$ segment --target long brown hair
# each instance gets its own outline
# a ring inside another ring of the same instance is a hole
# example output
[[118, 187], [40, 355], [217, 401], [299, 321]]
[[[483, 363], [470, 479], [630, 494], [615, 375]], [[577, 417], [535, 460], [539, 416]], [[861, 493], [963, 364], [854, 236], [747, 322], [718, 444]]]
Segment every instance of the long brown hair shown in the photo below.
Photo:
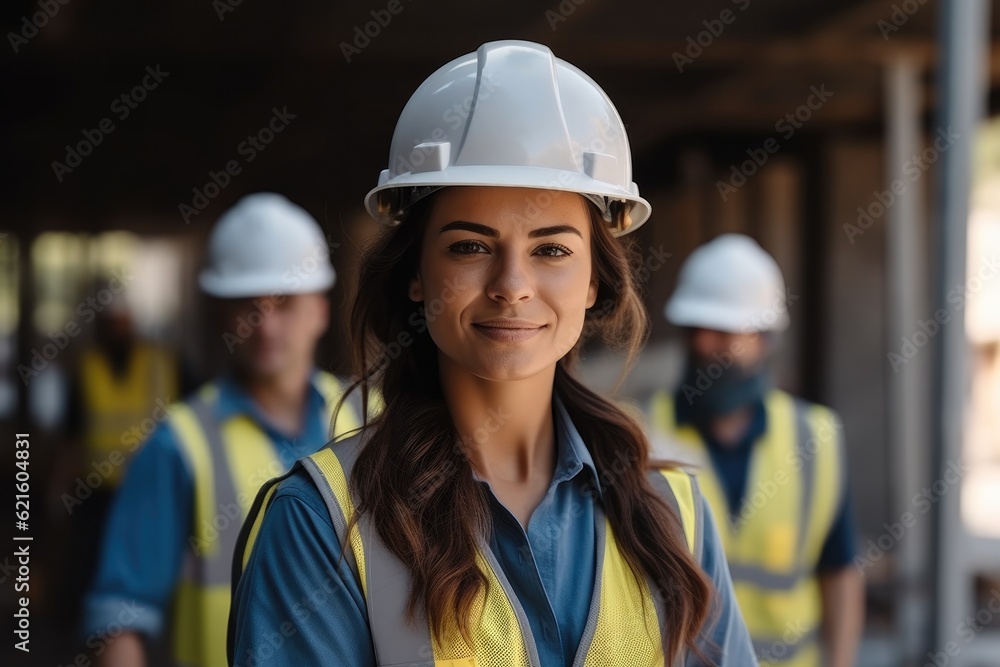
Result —
[[[456, 628], [471, 645], [470, 618], [477, 595], [488, 583], [476, 562], [477, 547], [491, 530], [488, 498], [473, 478], [471, 466], [442, 395], [438, 374], [437, 349], [427, 332], [424, 308], [434, 304], [414, 304], [408, 297], [408, 283], [417, 271], [423, 233], [432, 205], [433, 194], [414, 204], [402, 225], [385, 231], [364, 253], [349, 323], [355, 363], [366, 398], [370, 387], [380, 390], [385, 410], [366, 427], [366, 440], [349, 481], [360, 513], [367, 513], [387, 548], [409, 566], [412, 582], [407, 608], [410, 621], [421, 604], [437, 638]], [[695, 640], [709, 613], [711, 587], [688, 549], [679, 519], [646, 479], [650, 464], [648, 440], [638, 422], [614, 403], [587, 388], [571, 374], [584, 340], [595, 336], [614, 347], [625, 350], [631, 364], [648, 336], [648, 320], [628, 261], [635, 249], [614, 238], [594, 205], [587, 202], [593, 226], [592, 249], [599, 286], [596, 304], [587, 311], [583, 334], [573, 350], [557, 363], [554, 388], [592, 455], [601, 483], [604, 509], [621, 550], [634, 576], [642, 583], [648, 577], [666, 609], [664, 651], [669, 665], [685, 646], [700, 655]]]

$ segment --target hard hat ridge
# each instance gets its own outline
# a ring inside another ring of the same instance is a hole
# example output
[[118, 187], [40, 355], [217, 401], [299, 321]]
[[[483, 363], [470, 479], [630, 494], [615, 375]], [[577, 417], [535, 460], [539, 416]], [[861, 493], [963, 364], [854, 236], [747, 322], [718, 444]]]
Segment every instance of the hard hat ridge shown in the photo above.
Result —
[[437, 70], [418, 87], [402, 110], [392, 141], [388, 168], [381, 172], [377, 186], [368, 193], [364, 202], [371, 215], [384, 224], [398, 224], [404, 217], [408, 206], [440, 188], [465, 185], [522, 187], [577, 192], [594, 202], [617, 236], [634, 230], [649, 218], [650, 207], [632, 180], [630, 147], [622, 120], [608, 96], [588, 75], [569, 63], [555, 57], [546, 46], [526, 41], [506, 40], [483, 44], [477, 51], [454, 60]]

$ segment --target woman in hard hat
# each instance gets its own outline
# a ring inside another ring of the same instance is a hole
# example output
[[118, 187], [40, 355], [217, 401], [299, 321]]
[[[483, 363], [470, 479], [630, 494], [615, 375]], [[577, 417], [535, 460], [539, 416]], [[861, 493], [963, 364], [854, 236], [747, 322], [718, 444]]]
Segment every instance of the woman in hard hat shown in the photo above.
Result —
[[262, 489], [246, 522], [233, 566], [242, 572], [230, 621], [230, 664], [617, 666], [693, 664], [756, 665], [714, 525], [690, 475], [650, 463], [647, 439], [632, 416], [585, 386], [570, 373], [585, 338], [592, 335], [636, 353], [648, 327], [620, 237], [644, 223], [651, 209], [631, 180], [631, 159], [623, 124], [610, 100], [589, 77], [536, 43], [491, 42], [441, 68], [416, 90], [400, 117], [392, 144], [390, 165], [365, 201], [370, 214], [391, 226], [364, 256], [351, 318], [356, 358], [368, 386], [381, 390], [385, 411], [358, 435], [328, 446]]

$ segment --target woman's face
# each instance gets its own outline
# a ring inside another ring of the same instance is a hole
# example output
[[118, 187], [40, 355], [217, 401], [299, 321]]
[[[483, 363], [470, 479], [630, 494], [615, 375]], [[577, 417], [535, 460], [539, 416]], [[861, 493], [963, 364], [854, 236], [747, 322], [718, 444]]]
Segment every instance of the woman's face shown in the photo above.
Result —
[[424, 233], [418, 271], [410, 284], [409, 297], [423, 303], [429, 332], [440, 351], [442, 364], [451, 364], [482, 378], [497, 381], [523, 380], [551, 367], [573, 347], [581, 335], [586, 310], [595, 303], [598, 285], [592, 265], [590, 216], [584, 198], [574, 193], [523, 188], [491, 187], [450, 187], [437, 192]]

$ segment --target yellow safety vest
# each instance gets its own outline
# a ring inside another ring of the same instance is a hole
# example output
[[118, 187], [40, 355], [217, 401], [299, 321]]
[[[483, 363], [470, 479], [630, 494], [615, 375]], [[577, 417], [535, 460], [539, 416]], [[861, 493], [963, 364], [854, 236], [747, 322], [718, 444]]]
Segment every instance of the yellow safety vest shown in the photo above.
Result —
[[718, 525], [733, 580], [736, 596], [761, 665], [780, 665], [784, 667], [819, 667], [821, 660], [818, 642], [822, 617], [822, 602], [815, 568], [842, 501], [844, 466], [838, 417], [830, 409], [793, 398], [785, 392], [773, 390], [765, 398], [767, 430], [752, 446], [745, 497], [739, 516], [731, 517], [723, 486], [712, 465], [706, 446], [695, 427], [675, 424], [673, 395], [663, 391], [655, 395], [650, 407], [652, 428], [685, 450], [697, 463], [696, 474]]
[[90, 474], [92, 464], [109, 463], [106, 483], [108, 489], [115, 489], [120, 482], [125, 463], [137, 448], [132, 431], [137, 427], [142, 428], [144, 421], [149, 421], [152, 429], [157, 399], [167, 405], [177, 399], [178, 389], [176, 361], [167, 351], [144, 343], [135, 343], [132, 349], [125, 375], [121, 377], [114, 373], [104, 353], [95, 348], [84, 350], [81, 361], [81, 374], [82, 398], [86, 414], [84, 437], [86, 452], [85, 471]]
[[[488, 544], [481, 541], [476, 562], [490, 583], [486, 591], [480, 591], [474, 605], [473, 646], [466, 645], [453, 621], [442, 643], [434, 637], [426, 617], [420, 614], [413, 624], [406, 623], [405, 606], [410, 586], [409, 570], [386, 547], [364, 514], [346, 541], [346, 525], [355, 512], [355, 502], [348, 490], [348, 480], [360, 449], [360, 435], [325, 447], [300, 461], [325, 500], [340, 542], [352, 547], [344, 553], [361, 587], [367, 603], [369, 626], [378, 665], [406, 665], [410, 667], [474, 667], [479, 666], [540, 667], [537, 650], [525, 612]], [[610, 524], [598, 506], [597, 511], [597, 571], [588, 622], [573, 664], [582, 667], [663, 667], [664, 661], [662, 641], [663, 619], [662, 599], [651, 594], [649, 583], [638, 584], [616, 543]], [[650, 481], [680, 517], [688, 546], [700, 562], [702, 520], [700, 495], [693, 477], [677, 469], [650, 470]], [[280, 478], [262, 488], [244, 525], [234, 560], [234, 577], [245, 568], [267, 507]], [[229, 635], [229, 665], [233, 665], [234, 637]]]
[[[288, 468], [279, 458], [271, 440], [255, 421], [245, 414], [236, 414], [220, 422], [214, 416], [219, 387], [209, 382], [189, 400], [172, 408], [169, 421], [194, 478], [193, 527], [173, 605], [173, 632], [174, 658], [177, 664], [186, 667], [215, 667], [226, 664], [226, 632], [230, 603], [232, 559], [240, 528], [260, 487], [270, 479], [282, 474]], [[317, 377], [317, 384], [325, 399], [327, 423], [332, 423], [333, 410], [343, 391], [336, 379], [322, 371]], [[345, 401], [331, 430], [333, 438], [361, 427], [358, 410]]]

